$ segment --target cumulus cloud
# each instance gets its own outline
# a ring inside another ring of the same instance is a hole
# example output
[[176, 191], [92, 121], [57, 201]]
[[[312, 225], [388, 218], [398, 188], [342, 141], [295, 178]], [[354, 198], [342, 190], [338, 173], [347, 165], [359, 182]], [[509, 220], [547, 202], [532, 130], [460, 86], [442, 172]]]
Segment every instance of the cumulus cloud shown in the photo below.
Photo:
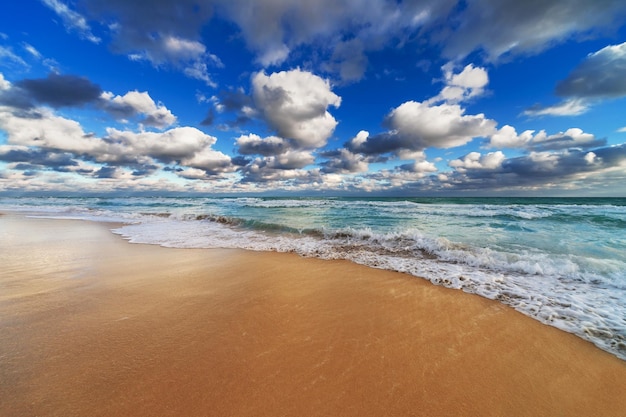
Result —
[[448, 63], [443, 67], [444, 75], [444, 80], [446, 85], [442, 90], [439, 95], [431, 99], [430, 102], [434, 102], [443, 101], [449, 103], [458, 103], [484, 94], [484, 90], [489, 81], [488, 74], [484, 68], [480, 67], [476, 67], [472, 64], [468, 64], [459, 74], [453, 73], [454, 63]]
[[5, 162], [14, 163], [27, 163], [31, 165], [42, 167], [50, 167], [57, 170], [67, 169], [70, 166], [77, 166], [78, 162], [71, 153], [63, 152], [51, 152], [38, 148], [34, 148], [23, 146], [0, 145], [0, 160]]
[[391, 111], [387, 116], [384, 123], [390, 130], [385, 133], [373, 136], [358, 136], [347, 144], [350, 150], [370, 155], [374, 154], [395, 153], [402, 151], [421, 151], [430, 147], [445, 149], [464, 145], [477, 137], [487, 137], [495, 132], [496, 122], [486, 118], [483, 114], [473, 115], [465, 115], [465, 110], [457, 104], [449, 104], [445, 103], [433, 106], [426, 102], [408, 101]]
[[249, 134], [247, 135], [243, 135], [236, 139], [236, 143], [239, 153], [243, 155], [252, 155], [256, 154], [260, 155], [269, 156], [282, 154], [288, 151], [290, 146], [285, 139], [274, 136], [263, 138], [255, 134]]
[[366, 159], [363, 155], [353, 153], [346, 149], [338, 149], [338, 150], [322, 153], [322, 156], [329, 159], [321, 164], [322, 168], [322, 172], [330, 174], [346, 174], [367, 172], [369, 165]]
[[258, 110], [271, 128], [275, 130], [279, 136], [292, 140], [299, 148], [317, 148], [325, 145], [327, 140], [332, 134], [337, 124], [336, 120], [327, 110], [329, 106], [338, 107], [341, 103], [341, 98], [332, 92], [329, 82], [309, 72], [298, 69], [289, 71], [284, 71], [267, 75], [263, 72], [255, 74], [252, 80], [252, 96]]
[[7, 90], [9, 90], [11, 87], [11, 83], [5, 79], [3, 73], [0, 73], [0, 91]]
[[147, 92], [131, 91], [122, 96], [118, 95], [116, 96], [110, 92], [101, 92], [99, 106], [103, 109], [118, 119], [128, 119], [139, 115], [143, 115], [142, 124], [162, 129], [172, 125], [176, 122], [177, 118], [161, 103], [156, 104]]
[[102, 40], [94, 35], [84, 16], [77, 12], [71, 9], [64, 3], [58, 0], [41, 0], [44, 4], [54, 11], [62, 20], [67, 30], [77, 32], [81, 38], [94, 43], [98, 43]]
[[500, 151], [490, 153], [483, 155], [478, 152], [472, 152], [460, 159], [456, 159], [449, 162], [449, 166], [454, 168], [458, 171], [463, 172], [467, 172], [468, 169], [477, 170], [493, 170], [501, 168], [503, 162], [506, 158], [504, 154]]
[[618, 45], [611, 45], [587, 56], [585, 60], [572, 71], [567, 78], [559, 83], [556, 88], [556, 93], [561, 96], [567, 97], [590, 98], [613, 98], [626, 96], [626, 42]]
[[300, 169], [314, 162], [314, 157], [309, 153], [305, 151], [289, 151], [291, 152], [276, 156], [257, 158], [241, 169], [243, 175], [242, 182], [247, 183], [253, 182], [264, 183], [282, 181], [289, 181], [304, 178], [309, 178], [311, 171]]
[[219, 151], [212, 149], [208, 146], [204, 146], [203, 148], [195, 152], [190, 156], [184, 158], [179, 162], [181, 165], [204, 170], [209, 175], [217, 175], [222, 173], [231, 172], [235, 170], [230, 157]]
[[533, 130], [527, 130], [518, 135], [515, 128], [509, 125], [505, 125], [490, 137], [490, 146], [497, 148], [518, 148], [537, 151], [558, 150], [573, 148], [580, 148], [587, 149], [606, 145], [606, 139], [598, 139], [592, 134], [586, 133], [578, 128], [571, 128], [566, 131], [551, 135], [542, 130], [535, 134]]
[[136, 174], [152, 172], [158, 168], [155, 161], [159, 161], [164, 164], [173, 164], [205, 170], [210, 175], [227, 172], [234, 170], [230, 157], [212, 148], [217, 139], [192, 127], [179, 127], [160, 132], [137, 132], [108, 128], [106, 136], [101, 138], [91, 133], [86, 133], [78, 122], [55, 115], [50, 109], [38, 109], [39, 117], [22, 117], [4, 109], [0, 111], [0, 128], [6, 133], [9, 145], [22, 148], [12, 148], [3, 154], [4, 159], [15, 159], [25, 155], [25, 148], [51, 155], [48, 159], [71, 155], [75, 159], [89, 160], [112, 167], [117, 166], [131, 167]]
[[190, 160], [216, 143], [217, 139], [192, 127], [178, 127], [162, 132], [135, 132], [108, 128], [106, 137], [102, 140], [107, 144], [98, 156], [99, 160], [114, 161], [123, 161], [129, 158], [134, 158], [142, 156], [148, 156], [162, 161], [166, 163], [177, 162], [184, 160]]
[[486, 52], [488, 60], [498, 60], [504, 55], [532, 54], [540, 52], [557, 43], [565, 41], [576, 35], [588, 35], [597, 28], [611, 28], [622, 22], [626, 12], [626, 6], [622, 0], [610, 0], [598, 1], [576, 0], [564, 2], [560, 0], [550, 0], [527, 2], [522, 2], [515, 0], [477, 0], [468, 3], [451, 22], [458, 23], [442, 35], [444, 42], [444, 53], [451, 58], [463, 57], [474, 51], [481, 49]]
[[400, 170], [410, 172], [422, 176], [428, 173], [433, 173], [438, 171], [437, 167], [432, 162], [425, 160], [425, 155], [421, 158], [417, 158], [413, 163], [404, 164], [399, 167]]
[[84, 131], [78, 122], [55, 115], [50, 109], [38, 109], [38, 117], [20, 117], [12, 112], [0, 109], [0, 127], [7, 133], [8, 142], [11, 144], [36, 147], [61, 151], [71, 152], [77, 154], [88, 153], [101, 146], [98, 141]]
[[602, 179], [616, 172], [618, 176], [624, 177], [623, 168], [626, 163], [626, 145], [620, 145], [595, 149], [591, 151], [575, 149], [558, 152], [531, 152], [527, 155], [513, 158], [505, 159], [500, 152], [485, 155], [471, 153], [462, 159], [451, 161], [450, 166], [456, 169], [452, 172], [440, 177], [441, 187], [451, 190], [465, 190], [478, 189], [484, 191], [496, 190], [558, 188], [571, 184], [578, 179], [585, 179], [591, 184], [594, 178]]
[[144, 125], [163, 129], [175, 123], [177, 119], [162, 103], [155, 103], [147, 92], [131, 91], [122, 96], [107, 92], [102, 92], [101, 88], [86, 78], [73, 75], [64, 75], [52, 73], [45, 78], [35, 79], [25, 79], [12, 84], [0, 77], [0, 104], [13, 109], [12, 111], [26, 111], [32, 117], [40, 117], [37, 108], [41, 105], [47, 105], [56, 109], [66, 107], [83, 107], [88, 106], [105, 111], [117, 119], [124, 121], [134, 117], [141, 116], [140, 122]]

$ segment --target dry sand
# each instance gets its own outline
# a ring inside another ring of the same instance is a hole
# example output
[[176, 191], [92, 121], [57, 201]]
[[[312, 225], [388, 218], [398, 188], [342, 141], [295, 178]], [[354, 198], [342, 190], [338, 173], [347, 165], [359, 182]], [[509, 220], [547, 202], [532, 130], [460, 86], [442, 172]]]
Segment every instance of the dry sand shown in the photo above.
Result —
[[626, 363], [569, 334], [541, 324], [498, 303], [457, 291], [445, 289], [406, 275], [367, 268], [342, 261], [304, 259], [292, 254], [256, 253], [231, 250], [183, 250], [129, 244], [108, 231], [105, 225], [79, 221], [27, 219], [15, 214], [0, 216], [0, 417], [57, 416], [181, 416], [626, 416]]

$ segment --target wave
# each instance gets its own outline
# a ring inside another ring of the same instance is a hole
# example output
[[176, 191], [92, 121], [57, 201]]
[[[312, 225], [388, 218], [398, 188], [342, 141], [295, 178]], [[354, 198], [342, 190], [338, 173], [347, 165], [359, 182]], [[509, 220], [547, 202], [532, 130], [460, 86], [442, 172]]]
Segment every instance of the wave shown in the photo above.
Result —
[[262, 224], [229, 217], [203, 215], [184, 220], [155, 218], [151, 221], [124, 226], [114, 231], [133, 243], [147, 243], [180, 248], [231, 248], [261, 251], [294, 252], [303, 256], [327, 259], [343, 259], [376, 268], [397, 271], [428, 279], [435, 284], [466, 291], [505, 303], [543, 322], [577, 334], [626, 360], [626, 304], [624, 299], [614, 296], [626, 290], [624, 273], [626, 265], [618, 261], [600, 262], [609, 271], [599, 274], [589, 260], [568, 256], [556, 256], [538, 252], [505, 252], [456, 243], [440, 237], [429, 237], [417, 230], [388, 233], [378, 233], [368, 229], [316, 229], [304, 232], [286, 229], [280, 225]]
[[483, 201], [444, 204], [436, 198], [426, 202], [421, 200], [331, 199], [271, 199], [245, 198], [133, 199], [104, 199], [8, 201], [19, 210], [31, 210], [49, 217], [121, 222], [125, 224], [113, 231], [133, 243], [146, 243], [179, 248], [233, 248], [260, 251], [293, 252], [303, 256], [327, 259], [343, 259], [376, 268], [398, 271], [427, 279], [436, 284], [476, 294], [505, 303], [545, 323], [576, 334], [626, 360], [626, 242], [623, 231], [626, 226], [626, 212], [622, 206], [607, 204], [533, 204], [488, 204]]

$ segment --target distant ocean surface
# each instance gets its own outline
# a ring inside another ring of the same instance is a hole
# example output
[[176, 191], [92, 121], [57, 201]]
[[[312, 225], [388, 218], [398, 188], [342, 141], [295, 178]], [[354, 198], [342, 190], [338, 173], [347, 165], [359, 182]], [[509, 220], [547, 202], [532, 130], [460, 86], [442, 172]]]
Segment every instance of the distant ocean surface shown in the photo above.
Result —
[[626, 198], [255, 198], [6, 198], [0, 198], [0, 210], [22, 212], [36, 216], [126, 223], [113, 231], [133, 243], [143, 243], [180, 248], [238, 248], [259, 251], [295, 252], [303, 256], [327, 259], [345, 259], [372, 267], [402, 272], [427, 279], [436, 284], [469, 292], [502, 302], [542, 322], [575, 334], [626, 361]]

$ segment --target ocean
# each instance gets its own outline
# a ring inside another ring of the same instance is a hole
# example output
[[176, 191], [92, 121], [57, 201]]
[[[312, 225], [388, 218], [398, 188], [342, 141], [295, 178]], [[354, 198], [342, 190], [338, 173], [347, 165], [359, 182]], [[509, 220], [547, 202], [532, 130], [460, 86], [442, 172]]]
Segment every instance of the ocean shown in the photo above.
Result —
[[626, 361], [626, 198], [238, 198], [187, 197], [183, 198], [133, 197], [4, 198], [0, 199], [0, 210], [22, 212], [32, 216], [123, 223], [112, 231], [130, 242], [181, 248], [235, 248], [259, 251], [294, 252], [302, 256], [326, 259], [343, 259], [375, 268], [398, 271], [428, 280], [435, 284], [472, 293], [501, 302], [541, 322], [575, 334]]

